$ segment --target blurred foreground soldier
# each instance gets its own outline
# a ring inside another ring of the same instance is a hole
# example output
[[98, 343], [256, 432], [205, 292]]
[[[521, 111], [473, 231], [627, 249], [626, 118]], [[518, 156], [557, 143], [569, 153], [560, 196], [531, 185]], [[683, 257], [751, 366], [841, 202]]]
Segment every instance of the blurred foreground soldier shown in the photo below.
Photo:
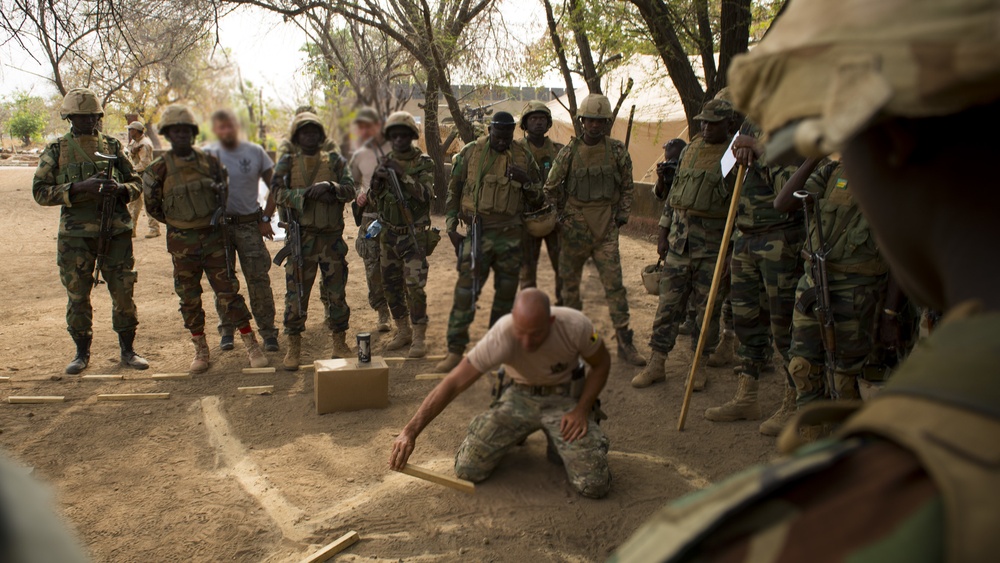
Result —
[[[247, 292], [252, 312], [263, 342], [265, 351], [278, 351], [279, 347], [275, 322], [275, 304], [269, 276], [271, 257], [263, 240], [275, 237], [270, 221], [275, 209], [274, 192], [269, 193], [263, 210], [259, 203], [260, 181], [270, 186], [273, 173], [273, 162], [261, 146], [240, 139], [240, 126], [237, 116], [230, 110], [217, 110], [211, 117], [213, 132], [219, 141], [204, 150], [218, 159], [225, 168], [228, 179], [228, 196], [226, 204], [226, 223], [233, 249], [238, 257], [247, 285]], [[227, 321], [220, 302], [215, 300], [219, 317], [220, 349], [233, 350], [235, 327]]]
[[610, 314], [616, 333], [618, 357], [631, 365], [642, 366], [647, 364], [634, 347], [626, 290], [623, 285], [619, 244], [619, 231], [628, 221], [633, 201], [632, 161], [624, 144], [608, 135], [613, 114], [610, 102], [604, 95], [590, 94], [581, 102], [578, 114], [582, 124], [582, 136], [571, 140], [558, 154], [544, 188], [547, 200], [558, 209], [560, 235], [563, 245], [559, 260], [559, 269], [563, 284], [562, 301], [568, 307], [582, 310], [580, 287], [584, 265], [592, 257], [606, 294]]
[[984, 242], [996, 240], [996, 210], [1000, 205], [994, 162], [1000, 146], [994, 128], [982, 126], [1000, 122], [1000, 4], [975, 0], [894, 0], [854, 4], [846, 11], [842, 2], [793, 0], [753, 52], [736, 60], [729, 75], [735, 100], [770, 136], [766, 154], [775, 158], [793, 149], [810, 158], [839, 150], [850, 176], [851, 192], [871, 226], [882, 254], [905, 292], [923, 304], [946, 312], [940, 327], [911, 354], [876, 399], [866, 403], [824, 403], [800, 411], [778, 441], [784, 446], [795, 446], [799, 423], [844, 421], [835, 439], [816, 443], [766, 467], [741, 473], [720, 485], [681, 500], [657, 514], [612, 557], [612, 561], [995, 561], [1000, 550], [1000, 464], [1000, 378], [996, 377], [1000, 353], [1000, 264], [981, 255]]
[[224, 169], [217, 158], [194, 147], [193, 142], [198, 133], [198, 126], [192, 112], [183, 105], [171, 105], [164, 111], [160, 124], [160, 131], [171, 144], [171, 149], [152, 163], [143, 176], [147, 213], [167, 225], [167, 248], [172, 257], [175, 290], [180, 300], [180, 311], [195, 348], [195, 357], [190, 366], [191, 373], [206, 372], [210, 365], [210, 354], [205, 332], [205, 316], [202, 300], [202, 275], [207, 278], [226, 320], [239, 330], [252, 367], [266, 367], [269, 362], [260, 347], [250, 325], [251, 315], [239, 290], [239, 282], [230, 270], [235, 266], [231, 261], [223, 214], [227, 197], [227, 180]]
[[[139, 197], [139, 180], [119, 141], [98, 131], [97, 124], [104, 112], [94, 92], [83, 88], [75, 88], [66, 93], [61, 106], [61, 116], [70, 122], [71, 130], [41, 153], [32, 184], [32, 194], [37, 203], [44, 206], [62, 206], [57, 241], [57, 262], [62, 283], [67, 290], [68, 302], [66, 316], [68, 330], [77, 347], [75, 358], [65, 369], [67, 374], [79, 374], [88, 366], [93, 335], [92, 327], [93, 313], [90, 296], [96, 283], [106, 283], [112, 302], [112, 325], [119, 338], [121, 364], [137, 369], [146, 369], [149, 365], [133, 348], [138, 322], [133, 293], [136, 277], [131, 236], [133, 226], [127, 204]], [[104, 282], [95, 282], [97, 275]]]
[[[536, 289], [530, 288], [519, 292], [512, 314], [502, 317], [473, 349], [426, 398], [414, 416], [395, 440], [389, 460], [390, 467], [399, 470], [405, 466], [414, 449], [416, 438], [456, 397], [471, 386], [482, 374], [502, 365], [511, 381], [499, 380], [492, 407], [474, 419], [456, 456], [455, 471], [458, 477], [480, 483], [490, 476], [505, 454], [537, 430], [542, 430], [564, 466], [571, 486], [582, 496], [602, 499], [610, 489], [611, 477], [607, 462], [608, 439], [594, 418], [595, 406], [610, 372], [610, 356], [590, 320], [579, 311], [562, 307], [550, 308], [548, 296]], [[581, 359], [591, 368], [585, 377]]]
[[[728, 147], [734, 116], [732, 105], [722, 100], [711, 100], [705, 104], [703, 110], [695, 119], [701, 122], [701, 136], [694, 139], [682, 152], [664, 212], [672, 217], [667, 221], [661, 220], [658, 248], [667, 250], [659, 291], [659, 302], [650, 341], [652, 356], [647, 368], [632, 380], [633, 387], [644, 388], [666, 379], [666, 358], [674, 347], [680, 326], [687, 316], [689, 300], [693, 299], [697, 308], [696, 329], [692, 336], [692, 350], [696, 347], [721, 244], [734, 183], [722, 175], [720, 161]], [[706, 355], [719, 339], [720, 295], [714, 308], [707, 334]], [[706, 383], [705, 369], [701, 366], [695, 377], [694, 390], [701, 391]]]
[[290, 136], [293, 152], [282, 157], [275, 169], [276, 198], [287, 221], [298, 223], [301, 232], [300, 247], [303, 263], [300, 273], [291, 258], [286, 263], [285, 334], [289, 337], [288, 348], [283, 364], [286, 370], [295, 371], [300, 366], [301, 334], [305, 329], [309, 300], [317, 275], [321, 276], [320, 290], [324, 292], [331, 311], [326, 321], [332, 334], [332, 358], [350, 357], [352, 352], [346, 341], [346, 332], [349, 327], [350, 309], [346, 301], [346, 286], [348, 277], [347, 246], [343, 239], [344, 223], [344, 203], [353, 200], [355, 196], [353, 181], [345, 159], [338, 152], [320, 150], [327, 138], [323, 124], [315, 114], [301, 113], [293, 120]]
[[[525, 137], [514, 141], [530, 152], [539, 168], [543, 185], [546, 180], [556, 157], [564, 145], [552, 141], [547, 134], [552, 125], [551, 110], [542, 101], [534, 100], [529, 102], [524, 106], [520, 119], [520, 127], [525, 133]], [[538, 238], [525, 231], [524, 242], [524, 260], [520, 273], [520, 285], [522, 289], [537, 286], [537, 271], [542, 242], [544, 241], [555, 278], [556, 306], [562, 305], [562, 282], [559, 273], [559, 241], [558, 226], [548, 236]]]
[[378, 314], [377, 331], [384, 332], [390, 331], [389, 320], [390, 315], [383, 286], [380, 245], [380, 239], [376, 237], [366, 238], [367, 230], [379, 215], [376, 203], [369, 196], [374, 174], [379, 164], [380, 157], [392, 150], [390, 143], [382, 135], [382, 120], [374, 108], [364, 107], [359, 109], [353, 121], [358, 134], [358, 140], [361, 144], [350, 158], [350, 170], [355, 183], [357, 194], [356, 203], [361, 210], [362, 214], [355, 246], [364, 263], [367, 283], [369, 304]]
[[[530, 152], [522, 146], [512, 143], [516, 122], [509, 112], [498, 112], [493, 115], [488, 134], [465, 146], [454, 158], [446, 205], [446, 222], [448, 235], [456, 251], [459, 272], [447, 333], [448, 356], [436, 366], [436, 372], [447, 373], [458, 365], [469, 340], [469, 327], [474, 319], [477, 300], [492, 268], [495, 274], [494, 283], [495, 293], [490, 318], [490, 326], [511, 310], [518, 287], [518, 278], [523, 258], [522, 247], [524, 229], [522, 215], [525, 210], [540, 208], [544, 202], [538, 168]], [[459, 221], [467, 225], [467, 235], [458, 234]]]
[[[136, 120], [127, 125], [128, 142], [127, 150], [136, 172], [137, 176], [141, 177], [145, 170], [151, 163], [154, 157], [152, 144], [145, 132], [145, 126]], [[140, 214], [143, 208], [143, 201], [140, 191], [140, 197], [130, 203], [128, 207], [133, 223], [132, 237], [135, 238]], [[147, 215], [148, 219], [148, 231], [144, 238], [154, 238], [160, 236], [159, 222]]]
[[397, 327], [396, 335], [386, 346], [386, 350], [396, 350], [409, 346], [408, 357], [419, 358], [426, 356], [427, 300], [425, 289], [429, 269], [427, 258], [440, 240], [440, 231], [431, 230], [430, 208], [433, 201], [434, 161], [416, 147], [415, 142], [419, 137], [419, 130], [412, 115], [406, 112], [396, 112], [389, 116], [385, 124], [384, 134], [392, 148], [375, 172], [369, 193], [376, 207], [379, 220], [383, 226], [380, 236], [381, 268], [389, 307]]

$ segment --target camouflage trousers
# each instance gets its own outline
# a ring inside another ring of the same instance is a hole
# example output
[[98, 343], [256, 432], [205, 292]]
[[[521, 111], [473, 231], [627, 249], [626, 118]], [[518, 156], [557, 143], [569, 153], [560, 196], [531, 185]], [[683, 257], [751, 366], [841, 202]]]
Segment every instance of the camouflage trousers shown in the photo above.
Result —
[[576, 407], [577, 401], [567, 396], [534, 396], [512, 385], [504, 393], [498, 404], [473, 419], [469, 426], [468, 433], [456, 455], [455, 468], [456, 476], [478, 483], [489, 477], [505, 454], [537, 430], [542, 430], [562, 460], [571, 486], [583, 496], [591, 498], [603, 498], [610, 489], [611, 476], [607, 461], [609, 441], [600, 426], [590, 419], [586, 436], [572, 442], [564, 441], [561, 431], [561, 417]]
[[382, 268], [380, 262], [381, 250], [379, 238], [365, 238], [366, 232], [371, 223], [374, 222], [374, 218], [365, 217], [362, 221], [355, 244], [356, 251], [363, 259], [368, 290], [368, 301], [373, 310], [378, 310], [386, 306], [387, 302], [384, 290]]
[[738, 234], [734, 242], [734, 250], [731, 262], [731, 298], [734, 329], [740, 344], [738, 352], [745, 373], [757, 378], [761, 368], [772, 355], [772, 342], [787, 364], [791, 342], [791, 334], [797, 286], [804, 270], [800, 252], [805, 233], [800, 225], [789, 228], [751, 234]]
[[[131, 216], [134, 228], [138, 229], [138, 220], [141, 212], [144, 208], [143, 203], [143, 195], [140, 193], [139, 197], [127, 205], [128, 210]], [[149, 231], [159, 233], [160, 227], [160, 223], [147, 213]]]
[[[518, 225], [500, 228], [484, 226], [482, 230], [479, 261], [477, 267], [480, 289], [486, 284], [491, 268], [495, 274], [494, 283], [495, 294], [490, 317], [490, 327], [497, 320], [511, 311], [518, 287], [518, 277], [523, 256], [521, 247], [523, 226]], [[447, 332], [448, 351], [461, 354], [469, 342], [469, 328], [475, 317], [476, 301], [480, 295], [473, 296], [473, 277], [471, 263], [471, 245], [466, 237], [458, 261], [458, 274]]]
[[194, 229], [181, 229], [167, 226], [167, 248], [172, 257], [175, 291], [180, 299], [180, 311], [186, 328], [193, 334], [203, 333], [205, 329], [205, 314], [202, 304], [202, 275], [204, 274], [215, 294], [218, 309], [227, 321], [237, 328], [249, 326], [251, 315], [239, 290], [238, 279], [229, 280], [222, 231], [213, 227]]
[[544, 241], [555, 279], [555, 304], [558, 306], [562, 305], [562, 280], [559, 274], [559, 257], [560, 251], [558, 226], [550, 234], [542, 238], [534, 237], [525, 231], [523, 241], [524, 259], [520, 272], [520, 285], [521, 289], [537, 287], [537, 273], [542, 243]]
[[[841, 398], [858, 398], [856, 379], [876, 356], [875, 352], [879, 342], [878, 323], [887, 288], [887, 276], [866, 276], [828, 272], [830, 291], [830, 303], [833, 316], [836, 345], [834, 383]], [[824, 397], [828, 392], [824, 372], [825, 354], [818, 322], [812, 307], [805, 311], [803, 297], [815, 285], [811, 275], [807, 272], [798, 282], [794, 314], [789, 369], [797, 391], [797, 401], [800, 406]]]
[[594, 235], [580, 211], [567, 207], [565, 215], [560, 224], [560, 240], [562, 244], [559, 255], [559, 273], [563, 286], [561, 296], [564, 305], [582, 311], [581, 282], [584, 267], [588, 259], [593, 258], [605, 291], [610, 316], [615, 330], [628, 327], [630, 318], [627, 294], [623, 284], [620, 252], [619, 247], [619, 228], [613, 224], [609, 225], [605, 233], [600, 238]]
[[413, 241], [405, 227], [399, 233], [386, 225], [380, 235], [381, 241], [381, 269], [386, 291], [386, 299], [393, 318], [397, 320], [405, 318], [408, 312], [412, 325], [428, 324], [426, 289], [429, 267], [426, 257], [414, 245]]
[[[271, 257], [256, 222], [237, 225], [229, 225], [230, 240], [240, 265], [246, 284], [247, 292], [253, 316], [261, 336], [265, 338], [276, 337], [278, 332], [275, 326], [275, 306], [269, 271], [271, 267]], [[217, 298], [215, 303], [220, 321], [218, 327], [220, 335], [230, 336], [234, 335], [235, 327], [227, 321]]]
[[[297, 335], [304, 332], [311, 292], [318, 274], [320, 275], [320, 291], [324, 294], [329, 307], [326, 323], [329, 329], [334, 332], [346, 332], [349, 326], [350, 309], [346, 301], [346, 287], [348, 276], [348, 267], [346, 256], [348, 249], [342, 237], [342, 231], [328, 232], [318, 232], [304, 227], [301, 234], [302, 255], [304, 264], [302, 270], [302, 294], [299, 296], [295, 280], [295, 266], [292, 260], [286, 261], [286, 284], [284, 330], [285, 335]], [[298, 308], [301, 299], [301, 312]]]
[[[76, 237], [59, 235], [57, 242], [57, 262], [61, 281], [67, 292], [68, 302], [66, 312], [67, 329], [73, 338], [92, 336], [93, 311], [91, 301], [91, 292], [94, 286], [94, 270], [97, 254], [97, 237]], [[112, 325], [115, 332], [134, 331], [138, 325], [137, 312], [133, 297], [134, 287], [137, 277], [134, 267], [133, 249], [130, 231], [112, 237], [109, 251], [101, 270], [101, 279], [105, 281], [112, 301]]]

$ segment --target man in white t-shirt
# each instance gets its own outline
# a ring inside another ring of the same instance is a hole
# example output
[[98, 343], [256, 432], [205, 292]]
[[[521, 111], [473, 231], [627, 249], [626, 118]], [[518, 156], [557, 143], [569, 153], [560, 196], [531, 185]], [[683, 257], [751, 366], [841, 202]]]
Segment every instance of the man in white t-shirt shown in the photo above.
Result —
[[[413, 451], [417, 436], [445, 407], [484, 373], [502, 365], [512, 381], [492, 408], [474, 418], [456, 457], [455, 472], [461, 478], [477, 482], [487, 479], [507, 452], [536, 430], [542, 430], [564, 464], [570, 483], [581, 495], [592, 498], [605, 497], [610, 487], [611, 477], [607, 462], [609, 440], [593, 419], [594, 406], [608, 378], [611, 363], [607, 349], [588, 318], [575, 309], [551, 306], [545, 292], [531, 288], [518, 293], [512, 313], [501, 318], [475, 347], [426, 398], [414, 416], [395, 440], [389, 462], [391, 469], [402, 469]], [[572, 397], [573, 373], [581, 358], [591, 367], [577, 399]]]

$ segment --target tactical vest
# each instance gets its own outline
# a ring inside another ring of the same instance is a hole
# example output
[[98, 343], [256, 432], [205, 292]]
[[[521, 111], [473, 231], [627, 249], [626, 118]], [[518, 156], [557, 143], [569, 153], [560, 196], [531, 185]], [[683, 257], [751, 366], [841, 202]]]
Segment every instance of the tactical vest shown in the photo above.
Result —
[[[829, 250], [826, 260], [828, 269], [832, 272], [873, 276], [885, 274], [889, 269], [881, 257], [867, 221], [854, 200], [842, 165], [837, 165], [828, 179], [825, 192], [819, 206], [821, 215], [825, 246]], [[810, 232], [813, 248], [819, 248], [819, 240], [816, 230], [816, 223], [814, 220]]]
[[612, 146], [610, 137], [604, 136], [603, 151], [599, 151], [599, 146], [592, 147], [584, 145], [581, 150], [582, 142], [575, 138], [570, 143], [570, 149], [572, 153], [572, 161], [566, 182], [567, 194], [578, 202], [586, 204], [604, 202], [611, 204], [617, 202], [620, 196], [618, 188], [621, 183], [621, 173], [612, 161]]
[[[56, 143], [59, 151], [55, 173], [56, 183], [61, 185], [85, 180], [100, 172], [111, 171], [111, 177], [119, 182], [125, 180], [120, 170], [109, 161], [96, 156], [94, 152], [120, 154], [113, 139], [103, 135], [74, 137], [70, 131]], [[101, 214], [98, 198], [87, 194], [72, 195], [72, 206], [62, 206], [60, 217], [60, 235], [84, 237], [98, 237]], [[125, 204], [116, 200], [112, 222], [112, 228], [115, 235], [132, 230], [132, 220]]]
[[[290, 184], [290, 189], [304, 189], [320, 182], [337, 182], [344, 167], [344, 163], [337, 153], [321, 151], [311, 157], [299, 152], [291, 156], [292, 160]], [[329, 204], [321, 203], [311, 199], [303, 199], [303, 211], [299, 219], [300, 225], [316, 230], [343, 230], [344, 226], [343, 215], [343, 203]]]
[[728, 187], [722, 174], [720, 161], [728, 147], [727, 143], [713, 144], [706, 143], [703, 138], [698, 138], [685, 148], [682, 153], [669, 196], [669, 204], [672, 208], [687, 210], [691, 215], [714, 218], [723, 218], [727, 217], [732, 194]]
[[211, 164], [210, 157], [198, 149], [194, 149], [194, 158], [190, 159], [178, 158], [172, 151], [164, 154], [163, 159], [168, 171], [163, 181], [163, 198], [162, 207], [167, 224], [180, 229], [205, 228], [211, 225], [212, 216], [219, 207], [219, 195], [214, 186], [217, 180], [218, 170]]
[[515, 217], [519, 216], [522, 210], [522, 184], [507, 177], [506, 172], [508, 163], [530, 171], [530, 155], [525, 148], [513, 142], [507, 152], [501, 154], [494, 151], [489, 146], [488, 137], [483, 137], [472, 145], [465, 155], [466, 181], [462, 198], [462, 211], [467, 214], [497, 215]]
[[70, 132], [59, 139], [59, 147], [58, 172], [56, 176], [56, 183], [61, 184], [83, 181], [93, 176], [99, 172], [105, 172], [111, 169], [112, 177], [119, 182], [123, 179], [117, 167], [113, 167], [111, 161], [96, 156], [95, 152], [108, 153], [110, 149], [109, 144], [102, 134], [94, 136], [80, 136], [76, 137]]
[[[418, 150], [414, 150], [405, 157], [394, 151], [388, 156], [402, 165], [404, 172], [403, 176], [399, 178], [401, 188], [415, 224], [420, 225], [429, 224], [429, 214], [432, 195], [427, 187], [418, 184], [417, 188], [423, 191], [423, 201], [419, 201], [407, 191], [404, 180], [411, 177], [416, 182], [422, 173], [433, 169], [434, 163], [430, 158], [425, 158]], [[392, 189], [387, 184], [377, 197], [379, 216], [382, 222], [392, 227], [406, 227], [406, 221], [403, 215], [402, 206]]]
[[553, 142], [547, 137], [541, 147], [537, 147], [530, 142], [527, 137], [518, 140], [516, 144], [519, 144], [529, 151], [533, 157], [541, 172], [543, 185], [544, 184], [552, 167], [554, 160], [562, 146]]

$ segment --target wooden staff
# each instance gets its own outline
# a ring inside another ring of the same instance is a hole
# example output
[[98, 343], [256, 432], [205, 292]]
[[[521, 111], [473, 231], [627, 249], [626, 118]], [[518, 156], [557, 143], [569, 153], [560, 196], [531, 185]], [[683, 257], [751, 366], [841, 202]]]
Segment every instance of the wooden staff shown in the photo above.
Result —
[[714, 310], [714, 304], [720, 285], [725, 262], [739, 204], [739, 200], [746, 173], [746, 167], [740, 164], [738, 172], [729, 211], [718, 256], [704, 316], [696, 349], [693, 359], [685, 390], [685, 394], [678, 423], [678, 431], [683, 431], [686, 418], [692, 394], [695, 375], [704, 348], [711, 317]]

